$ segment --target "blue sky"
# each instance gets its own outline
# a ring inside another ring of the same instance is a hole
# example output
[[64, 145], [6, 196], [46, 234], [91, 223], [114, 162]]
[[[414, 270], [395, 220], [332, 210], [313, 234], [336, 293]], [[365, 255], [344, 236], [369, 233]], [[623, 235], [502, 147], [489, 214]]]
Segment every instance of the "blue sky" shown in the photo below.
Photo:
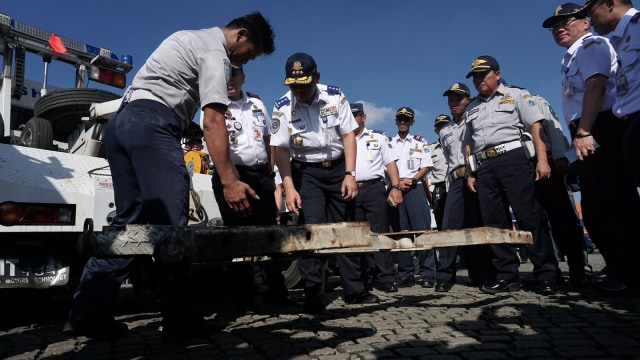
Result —
[[[476, 92], [466, 75], [474, 58], [484, 54], [493, 55], [500, 63], [503, 77], [511, 84], [525, 87], [547, 98], [560, 114], [560, 62], [564, 49], [555, 44], [549, 31], [540, 24], [563, 2], [550, 0], [522, 1], [515, 0], [381, 1], [264, 1], [251, 0], [227, 2], [186, 0], [180, 1], [92, 1], [66, 0], [62, 1], [15, 0], [3, 2], [0, 11], [21, 22], [96, 46], [108, 48], [120, 55], [126, 53], [133, 56], [134, 69], [128, 77], [128, 84], [149, 55], [166, 36], [178, 30], [223, 26], [231, 19], [256, 10], [261, 11], [270, 21], [276, 32], [276, 52], [249, 63], [245, 68], [247, 79], [244, 89], [261, 95], [268, 108], [288, 90], [282, 83], [284, 76], [284, 65], [288, 56], [296, 52], [307, 52], [316, 59], [322, 83], [340, 86], [351, 102], [359, 101], [365, 104], [369, 128], [380, 129], [391, 135], [398, 130], [393, 123], [394, 111], [405, 105], [414, 108], [417, 114], [412, 133], [423, 135], [431, 142], [436, 138], [433, 129], [434, 118], [441, 113], [449, 113], [443, 93], [453, 82], [461, 81], [470, 86], [475, 96]], [[50, 71], [49, 84], [67, 87], [73, 85], [73, 70], [67, 64], [53, 64]], [[40, 59], [28, 57], [26, 72], [28, 78], [41, 81], [43, 65]]]

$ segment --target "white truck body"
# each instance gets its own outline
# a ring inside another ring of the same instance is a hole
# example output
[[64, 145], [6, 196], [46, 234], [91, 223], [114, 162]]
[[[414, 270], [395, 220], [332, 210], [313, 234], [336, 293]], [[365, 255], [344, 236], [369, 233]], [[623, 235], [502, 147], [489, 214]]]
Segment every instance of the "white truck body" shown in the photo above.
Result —
[[[17, 203], [50, 204], [64, 204], [73, 206], [73, 224], [65, 225], [0, 225], [0, 288], [42, 288], [67, 285], [72, 265], [81, 265], [83, 231], [88, 224], [97, 230], [108, 225], [115, 212], [113, 186], [107, 160], [103, 158], [72, 154], [5, 144], [0, 144], [0, 188], [2, 192], [0, 206], [9, 202]], [[209, 219], [219, 218], [219, 213], [211, 187], [211, 175], [193, 174], [193, 187], [198, 194]], [[77, 277], [81, 269], [75, 269]], [[32, 257], [24, 255], [36, 255]]]

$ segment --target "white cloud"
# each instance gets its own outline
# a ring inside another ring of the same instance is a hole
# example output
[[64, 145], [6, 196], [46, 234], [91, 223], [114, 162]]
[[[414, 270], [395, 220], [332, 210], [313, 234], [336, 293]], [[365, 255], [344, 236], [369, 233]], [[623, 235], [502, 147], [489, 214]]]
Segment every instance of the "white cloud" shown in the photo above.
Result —
[[379, 127], [383, 127], [389, 124], [393, 124], [393, 120], [395, 115], [395, 109], [389, 107], [379, 106], [374, 103], [371, 103], [364, 100], [359, 100], [358, 103], [362, 103], [364, 107], [364, 111], [366, 114], [366, 126], [370, 129], [374, 129]]

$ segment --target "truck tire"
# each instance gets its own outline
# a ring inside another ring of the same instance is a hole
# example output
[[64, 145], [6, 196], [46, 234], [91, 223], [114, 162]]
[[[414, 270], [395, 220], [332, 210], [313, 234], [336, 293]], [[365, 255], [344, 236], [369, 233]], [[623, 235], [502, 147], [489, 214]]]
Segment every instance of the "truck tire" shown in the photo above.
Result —
[[300, 282], [301, 278], [299, 267], [299, 262], [297, 258], [291, 262], [287, 268], [282, 271], [284, 278], [285, 286], [289, 289], [296, 288]]
[[39, 117], [35, 117], [26, 122], [20, 136], [20, 144], [27, 147], [49, 150], [53, 149], [53, 132], [51, 123], [47, 120]]
[[99, 103], [117, 99], [122, 97], [115, 93], [99, 89], [73, 88], [54, 91], [37, 100], [34, 106], [34, 116], [45, 118], [51, 122], [53, 130], [54, 140], [63, 142], [67, 142], [67, 138], [76, 128], [82, 124], [81, 118], [90, 116], [89, 109], [92, 103]]

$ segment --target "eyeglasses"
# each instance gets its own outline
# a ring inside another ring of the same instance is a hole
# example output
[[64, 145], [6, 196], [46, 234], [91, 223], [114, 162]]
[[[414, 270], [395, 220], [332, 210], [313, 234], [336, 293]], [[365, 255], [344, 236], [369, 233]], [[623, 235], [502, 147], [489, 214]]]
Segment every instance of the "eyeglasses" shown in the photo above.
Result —
[[396, 120], [398, 122], [406, 122], [408, 123], [412, 121], [414, 119], [407, 117], [403, 116], [401, 117], [397, 117]]
[[566, 19], [557, 23], [550, 28], [549, 31], [556, 31], [560, 29], [561, 28], [566, 28], [573, 22], [579, 19], [577, 18], [569, 18], [567, 19]]

